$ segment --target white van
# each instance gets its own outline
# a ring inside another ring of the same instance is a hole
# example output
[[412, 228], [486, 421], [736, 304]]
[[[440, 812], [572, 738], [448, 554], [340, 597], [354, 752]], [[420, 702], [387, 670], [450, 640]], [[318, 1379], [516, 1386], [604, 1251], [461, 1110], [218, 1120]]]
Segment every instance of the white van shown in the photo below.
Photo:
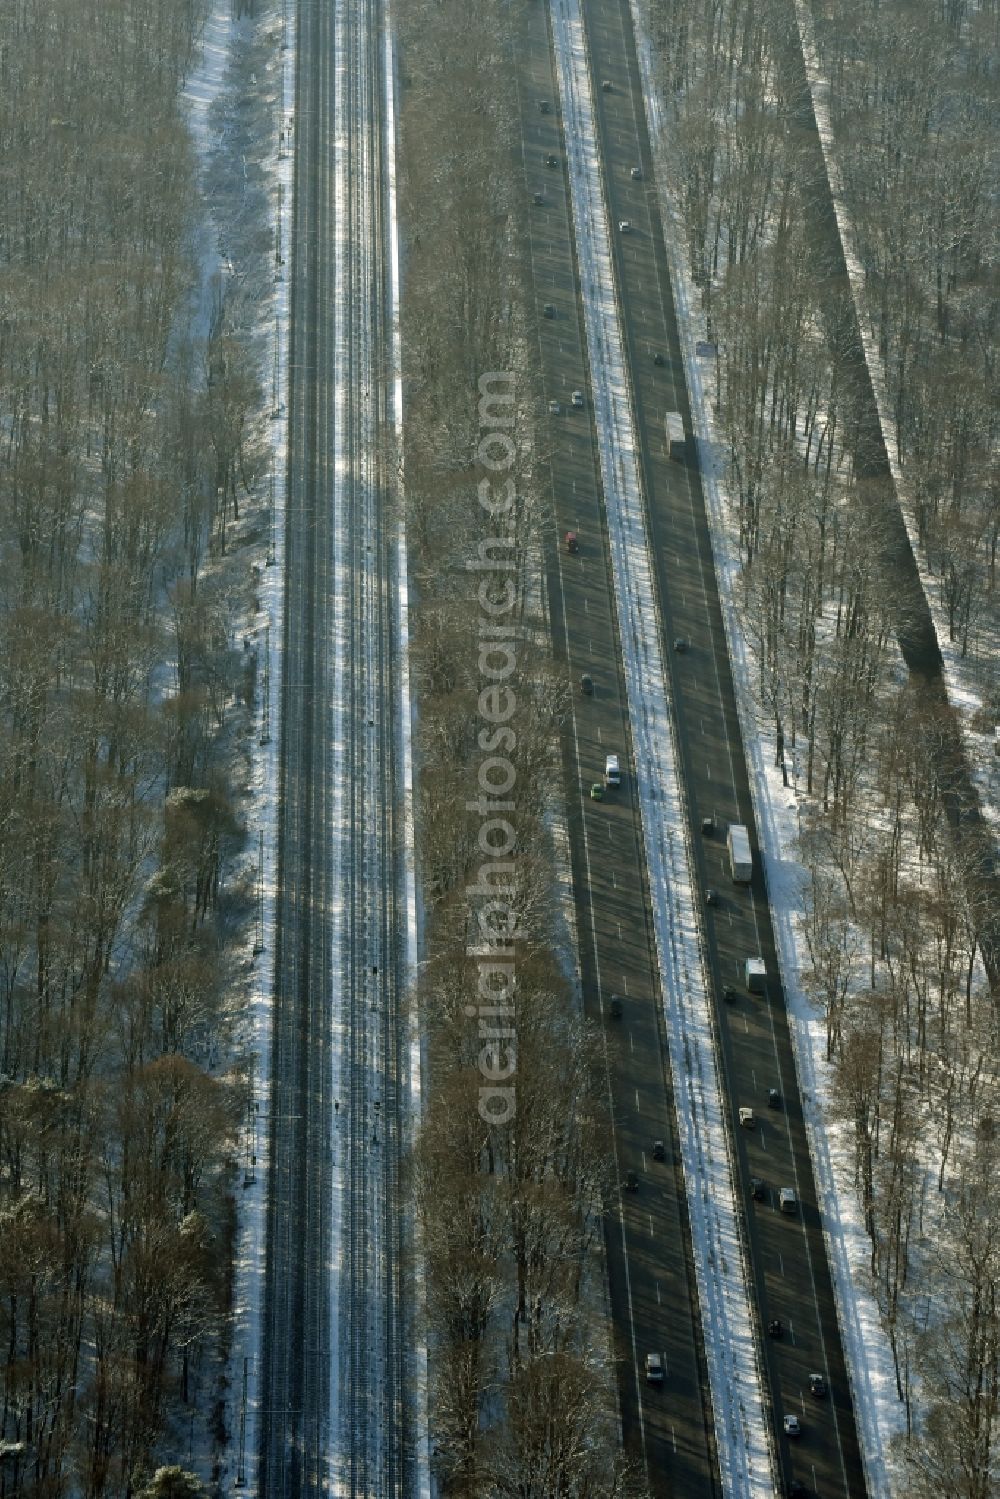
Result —
[[621, 783], [621, 774], [618, 754], [607, 754], [604, 775], [605, 784], [609, 787], [618, 787]]

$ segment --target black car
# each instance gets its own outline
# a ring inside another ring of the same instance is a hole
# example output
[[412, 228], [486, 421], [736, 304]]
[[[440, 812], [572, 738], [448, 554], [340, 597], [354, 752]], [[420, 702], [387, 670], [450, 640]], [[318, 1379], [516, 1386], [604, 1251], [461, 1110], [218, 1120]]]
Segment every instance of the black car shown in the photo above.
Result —
[[580, 679], [580, 686], [581, 692], [585, 695], [593, 695], [594, 689], [593, 679], [587, 674], [583, 674]]
[[542, 206], [544, 203], [544, 195], [540, 192], [535, 192], [533, 196], [533, 201], [536, 206]]
[[705, 891], [705, 899], [707, 904], [714, 905], [718, 903], [718, 898], [717, 891], [712, 887], [707, 887]]
[[662, 353], [658, 351], [653, 355], [654, 366], [663, 366], [665, 361]]
[[554, 319], [556, 315], [556, 310], [554, 304], [548, 303], [543, 305], [543, 314], [546, 319]]
[[767, 1330], [769, 1336], [776, 1339], [780, 1339], [783, 1334], [783, 1325], [780, 1319], [774, 1318], [769, 1320]]
[[732, 1002], [736, 1000], [738, 996], [738, 991], [732, 984], [725, 984], [722, 991], [723, 999], [727, 1002]]
[[666, 1155], [664, 1141], [660, 1139], [654, 1139], [652, 1147], [652, 1156], [655, 1161], [664, 1161]]
[[827, 1392], [827, 1386], [825, 1378], [820, 1373], [811, 1373], [808, 1377], [810, 1391], [812, 1395], [821, 1398], [826, 1396]]
[[638, 1190], [638, 1178], [635, 1171], [627, 1171], [624, 1184], [626, 1191], [635, 1192]]
[[554, 154], [546, 154], [545, 163], [548, 167], [553, 168], [558, 167], [558, 157]]
[[768, 1106], [772, 1108], [780, 1108], [782, 1101], [781, 1094], [779, 1090], [775, 1088], [771, 1088], [768, 1092]]
[[765, 1184], [764, 1180], [755, 1176], [751, 1176], [749, 1184], [751, 1197], [758, 1202], [764, 1200], [765, 1194]]
[[623, 1011], [623, 1003], [621, 997], [616, 994], [611, 994], [609, 1006], [611, 1017], [617, 1019], [621, 1018]]
[[714, 817], [708, 816], [701, 819], [701, 830], [703, 835], [710, 836], [714, 833], [715, 827]]
[[690, 641], [688, 637], [679, 636], [674, 639], [673, 646], [675, 652], [682, 653], [687, 651], [690, 647]]

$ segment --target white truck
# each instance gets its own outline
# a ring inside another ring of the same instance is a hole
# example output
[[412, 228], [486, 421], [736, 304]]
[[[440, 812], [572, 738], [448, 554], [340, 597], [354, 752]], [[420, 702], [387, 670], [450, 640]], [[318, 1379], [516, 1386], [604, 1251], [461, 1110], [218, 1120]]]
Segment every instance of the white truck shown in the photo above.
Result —
[[738, 883], [750, 883], [753, 873], [753, 864], [748, 831], [744, 825], [733, 824], [728, 827], [727, 843], [732, 881]]
[[744, 973], [746, 986], [749, 992], [761, 994], [766, 993], [767, 981], [767, 974], [766, 965], [763, 959], [759, 957], [748, 957], [745, 961], [745, 968]]
[[665, 414], [665, 433], [668, 457], [674, 460], [683, 460], [686, 452], [686, 441], [683, 421], [679, 412], [672, 411]]

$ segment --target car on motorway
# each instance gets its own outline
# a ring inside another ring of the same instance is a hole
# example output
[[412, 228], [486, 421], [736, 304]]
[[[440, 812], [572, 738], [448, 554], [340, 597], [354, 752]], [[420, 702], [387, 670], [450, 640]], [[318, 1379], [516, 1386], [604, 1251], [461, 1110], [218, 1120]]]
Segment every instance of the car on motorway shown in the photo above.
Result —
[[653, 362], [655, 366], [662, 367], [665, 362], [664, 355], [658, 351], [653, 354]]
[[798, 1416], [793, 1415], [786, 1415], [783, 1420], [783, 1427], [785, 1435], [789, 1437], [798, 1437], [801, 1433], [801, 1427]]
[[783, 1325], [780, 1319], [776, 1318], [769, 1319], [767, 1330], [770, 1337], [776, 1339], [780, 1339], [783, 1335]]
[[753, 1200], [760, 1201], [764, 1200], [766, 1188], [764, 1180], [756, 1176], [750, 1176], [749, 1185], [750, 1194]]
[[664, 1161], [666, 1156], [664, 1141], [661, 1139], [654, 1139], [652, 1147], [652, 1156], [655, 1161]]
[[577, 389], [572, 392], [571, 397], [571, 405], [575, 408], [580, 409], [585, 405], [583, 392]]
[[705, 896], [706, 904], [711, 905], [716, 905], [718, 902], [718, 895], [716, 889], [713, 887], [706, 887]]
[[725, 1002], [734, 1002], [738, 997], [738, 991], [732, 984], [724, 984], [722, 991], [722, 996]]
[[637, 1173], [633, 1170], [629, 1170], [626, 1174], [624, 1185], [626, 1190], [630, 1192], [636, 1192], [638, 1189], [638, 1178]]
[[713, 816], [707, 816], [702, 818], [701, 823], [701, 830], [703, 835], [710, 836], [714, 834], [715, 828], [715, 821]]
[[647, 1353], [645, 1360], [645, 1377], [647, 1383], [660, 1384], [664, 1381], [664, 1368], [662, 1356], [657, 1353]]
[[543, 314], [546, 319], [554, 319], [556, 315], [556, 309], [554, 304], [548, 303], [543, 304]]
[[621, 996], [617, 994], [612, 994], [610, 998], [609, 1007], [612, 1018], [619, 1019], [623, 1013], [623, 1001]]
[[594, 694], [594, 685], [592, 677], [588, 674], [583, 674], [580, 679], [580, 687], [582, 694], [589, 696]]
[[689, 650], [691, 643], [690, 638], [683, 636], [674, 637], [673, 645], [674, 651], [678, 653], [684, 653]]
[[794, 1479], [790, 1484], [787, 1490], [788, 1499], [808, 1499], [808, 1492], [804, 1484]]
[[602, 782], [595, 782], [590, 785], [589, 795], [591, 799], [598, 801], [603, 800], [604, 792], [604, 787]]
[[538, 109], [541, 114], [546, 115], [551, 112], [551, 106], [548, 100], [538, 100]]
[[559, 415], [561, 410], [560, 404], [558, 400], [552, 399], [548, 403], [548, 410], [550, 415]]
[[633, 166], [630, 173], [632, 180], [638, 181], [642, 179], [642, 169], [638, 166]]
[[779, 1206], [781, 1211], [785, 1213], [792, 1214], [796, 1213], [798, 1205], [795, 1191], [789, 1187], [782, 1187], [779, 1192]]
[[812, 1395], [818, 1398], [824, 1398], [827, 1394], [827, 1384], [823, 1375], [815, 1372], [808, 1375], [809, 1390]]
[[741, 1127], [751, 1129], [754, 1127], [754, 1116], [753, 1109], [749, 1107], [740, 1107], [738, 1111], [739, 1123]]
[[771, 1087], [768, 1091], [768, 1097], [767, 1101], [770, 1108], [780, 1108], [782, 1103], [782, 1099], [780, 1091], [776, 1088]]
[[632, 228], [630, 220], [624, 219], [619, 221], [618, 227], [621, 234], [629, 234]]
[[574, 531], [566, 531], [564, 540], [567, 553], [571, 554], [575, 554], [579, 552], [579, 545], [578, 534]]
[[602, 91], [608, 92], [612, 90], [612, 81], [606, 78], [602, 80], [601, 85]]
[[611, 753], [606, 756], [604, 778], [607, 787], [618, 787], [621, 783], [621, 772], [618, 754]]
[[542, 192], [536, 191], [533, 195], [533, 201], [536, 206], [540, 206], [544, 205], [545, 200]]
[[556, 168], [559, 164], [558, 157], [552, 153], [548, 153], [545, 158], [545, 163], [548, 168]]

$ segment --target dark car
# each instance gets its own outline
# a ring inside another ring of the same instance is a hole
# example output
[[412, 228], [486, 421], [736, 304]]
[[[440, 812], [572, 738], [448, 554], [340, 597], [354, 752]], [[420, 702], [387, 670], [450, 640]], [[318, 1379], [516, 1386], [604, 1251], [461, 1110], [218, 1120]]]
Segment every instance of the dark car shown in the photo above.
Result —
[[808, 1377], [808, 1381], [811, 1394], [820, 1398], [825, 1397], [827, 1393], [827, 1386], [825, 1378], [819, 1373], [811, 1373]]
[[780, 1339], [783, 1334], [783, 1325], [780, 1319], [774, 1318], [769, 1320], [767, 1330], [769, 1336], [776, 1339]]
[[674, 638], [673, 647], [676, 653], [683, 653], [689, 650], [691, 641], [688, 637], [679, 636]]
[[638, 1178], [635, 1171], [627, 1171], [624, 1184], [626, 1191], [635, 1192], [638, 1190]]
[[541, 207], [544, 203], [544, 196], [540, 191], [534, 193], [533, 198], [534, 204]]
[[583, 695], [593, 695], [594, 689], [593, 679], [587, 674], [583, 674], [580, 679], [580, 688]]
[[556, 315], [556, 309], [554, 305], [555, 304], [547, 303], [543, 305], [543, 314], [546, 319], [554, 319]]
[[701, 830], [703, 835], [710, 836], [714, 834], [715, 826], [714, 816], [702, 817], [701, 824]]
[[738, 991], [732, 984], [725, 984], [722, 991], [723, 999], [727, 1002], [732, 1002], [736, 1000], [738, 996]]
[[661, 1161], [665, 1160], [665, 1148], [664, 1141], [660, 1139], [653, 1140], [652, 1151], [654, 1161]]
[[765, 1183], [763, 1179], [756, 1176], [751, 1176], [749, 1184], [750, 1190], [750, 1194], [753, 1200], [760, 1201], [764, 1200], [765, 1194]]
[[658, 351], [653, 354], [653, 363], [657, 366], [663, 366], [665, 362], [664, 355]]
[[547, 167], [554, 168], [558, 166], [558, 157], [554, 154], [550, 153], [545, 156], [545, 163]]
[[772, 1108], [780, 1108], [782, 1103], [782, 1099], [780, 1091], [776, 1088], [770, 1088], [768, 1092], [768, 1106]]
[[545, 115], [549, 114], [551, 108], [550, 103], [546, 100], [538, 100], [538, 108], [539, 112]]
[[707, 887], [705, 891], [705, 899], [707, 904], [714, 905], [718, 903], [718, 894], [714, 887]]
[[623, 1002], [621, 996], [617, 994], [612, 994], [610, 998], [609, 1007], [611, 1016], [616, 1019], [621, 1018], [623, 1011]]

